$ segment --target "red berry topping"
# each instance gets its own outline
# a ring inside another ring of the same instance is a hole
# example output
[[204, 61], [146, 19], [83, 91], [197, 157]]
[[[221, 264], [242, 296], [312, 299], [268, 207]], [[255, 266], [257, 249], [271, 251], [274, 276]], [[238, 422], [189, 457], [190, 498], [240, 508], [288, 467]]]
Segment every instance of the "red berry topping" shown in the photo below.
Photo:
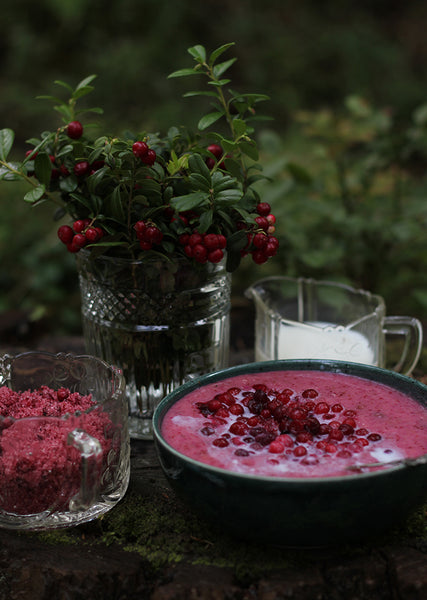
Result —
[[67, 134], [69, 138], [77, 140], [78, 139], [82, 136], [83, 132], [83, 128], [82, 124], [78, 121], [73, 121], [68, 124], [67, 129]]

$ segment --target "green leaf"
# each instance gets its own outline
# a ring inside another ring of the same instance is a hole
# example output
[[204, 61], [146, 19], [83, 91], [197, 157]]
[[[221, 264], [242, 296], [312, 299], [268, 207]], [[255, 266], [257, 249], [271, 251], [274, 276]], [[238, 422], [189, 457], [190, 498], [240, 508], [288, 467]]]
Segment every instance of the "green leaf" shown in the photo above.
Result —
[[45, 152], [39, 152], [34, 160], [34, 167], [35, 175], [39, 182], [47, 186], [49, 185], [51, 177], [52, 168], [52, 164], [49, 155]]
[[198, 207], [200, 208], [207, 204], [209, 199], [209, 195], [203, 192], [197, 191], [196, 192], [173, 198], [171, 201], [171, 205], [179, 212], [183, 212], [188, 210], [192, 210]]
[[250, 142], [244, 141], [239, 143], [239, 147], [242, 152], [243, 153], [253, 160], [258, 160], [259, 156], [258, 150], [256, 145], [255, 142]]
[[61, 105], [55, 106], [54, 109], [55, 110], [61, 114], [66, 122], [69, 122], [73, 117], [73, 116], [72, 112], [68, 106], [69, 105], [62, 104]]
[[201, 73], [192, 68], [185, 68], [175, 71], [168, 75], [168, 78], [173, 78], [186, 76], [191, 75], [197, 75]]
[[57, 158], [61, 157], [72, 152], [73, 152], [73, 146], [70, 144], [66, 144], [66, 145], [59, 149], [56, 155]]
[[112, 215], [119, 221], [125, 220], [126, 216], [122, 201], [122, 199], [119, 186], [117, 186], [109, 196], [109, 202]]
[[211, 66], [216, 62], [217, 58], [231, 47], [235, 45], [235, 44], [236, 43], [232, 42], [231, 43], [227, 43], [222, 45], [216, 49], [210, 54], [209, 61], [209, 65], [212, 65]]
[[225, 205], [237, 203], [243, 195], [241, 190], [235, 189], [229, 189], [218, 192], [215, 196], [215, 201], [219, 204], [223, 206]]
[[213, 220], [213, 211], [211, 210], [205, 210], [201, 215], [199, 221], [198, 231], [201, 233], [205, 233], [209, 228], [212, 224]]
[[203, 175], [199, 173], [192, 173], [189, 177], [190, 182], [194, 190], [201, 190], [205, 192], [209, 192], [212, 186], [212, 182], [210, 177], [208, 178]]
[[61, 80], [55, 80], [54, 83], [61, 86], [65, 88], [71, 93], [73, 92], [73, 90], [71, 86], [67, 83]]
[[215, 171], [212, 177], [212, 186], [216, 194], [226, 189], [231, 189], [236, 188], [237, 184], [236, 179], [227, 175], [223, 175], [220, 171]]
[[227, 239], [227, 249], [230, 250], [240, 251], [246, 246], [247, 242], [247, 236], [245, 230], [239, 230], [230, 235]]
[[0, 160], [6, 161], [11, 149], [13, 145], [15, 135], [13, 130], [9, 129], [2, 129], [0, 132]]
[[207, 81], [208, 85], [212, 85], [214, 86], [221, 87], [231, 82], [231, 80], [229, 79], [221, 79], [223, 80], [213, 81]]
[[200, 63], [204, 63], [206, 60], [206, 51], [203, 45], [196, 45], [187, 49], [188, 53]]
[[224, 160], [225, 166], [227, 170], [233, 177], [239, 181], [242, 181], [243, 177], [243, 176], [240, 164], [237, 161], [230, 158], [225, 158]]
[[65, 102], [61, 99], [57, 97], [49, 95], [40, 95], [36, 96], [36, 99], [48, 100], [58, 104], [65, 104]]
[[93, 74], [88, 76], [81, 81], [80, 81], [76, 87], [76, 90], [87, 87], [97, 76], [96, 74]]
[[192, 173], [198, 173], [202, 175], [205, 179], [210, 180], [211, 175], [210, 171], [205, 162], [203, 158], [198, 154], [191, 154], [188, 160], [188, 164], [189, 168]]
[[91, 193], [95, 193], [97, 187], [100, 183], [104, 177], [109, 171], [108, 167], [103, 167], [96, 171], [88, 177], [87, 177], [86, 181], [88, 188]]
[[69, 193], [73, 192], [77, 189], [78, 185], [78, 181], [76, 177], [74, 175], [70, 175], [70, 176], [63, 178], [61, 178], [59, 185], [60, 189], [64, 192]]
[[72, 97], [73, 97], [74, 100], [76, 100], [86, 95], [94, 90], [94, 87], [92, 86], [88, 86], [79, 89], [74, 92]]
[[238, 267], [240, 264], [242, 258], [240, 252], [227, 251], [226, 266], [226, 268], [227, 272], [231, 273], [235, 271]]
[[237, 60], [237, 58], [233, 58], [218, 64], [213, 67], [213, 72], [214, 76], [218, 78], [232, 66]]
[[221, 118], [224, 114], [221, 112], [214, 112], [208, 114], [201, 118], [198, 124], [198, 128], [201, 132], [202, 131], [206, 129]]
[[25, 201], [30, 203], [34, 203], [40, 200], [45, 193], [46, 190], [44, 185], [41, 185], [34, 188], [25, 194], [24, 199]]
[[15, 173], [11, 172], [10, 168], [18, 172], [21, 166], [19, 163], [12, 163], [8, 162], [6, 166], [0, 168], [0, 180], [11, 181], [16, 181], [22, 178], [21, 172]]
[[212, 91], [191, 91], [184, 94], [183, 93], [183, 97], [205, 96], [209, 97], [213, 97], [217, 98], [217, 93]]
[[246, 133], [247, 127], [246, 123], [244, 120], [240, 119], [234, 119], [233, 122], [233, 127], [236, 137], [240, 137]]

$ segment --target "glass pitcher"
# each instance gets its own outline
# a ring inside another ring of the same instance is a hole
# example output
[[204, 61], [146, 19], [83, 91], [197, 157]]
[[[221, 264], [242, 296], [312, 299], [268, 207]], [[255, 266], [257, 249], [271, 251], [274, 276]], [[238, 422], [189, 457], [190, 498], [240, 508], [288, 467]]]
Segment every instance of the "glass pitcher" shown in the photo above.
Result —
[[255, 331], [255, 361], [302, 358], [340, 360], [386, 367], [389, 352], [394, 344], [394, 354], [398, 343], [399, 354], [391, 369], [409, 375], [417, 364], [422, 348], [423, 331], [419, 319], [407, 316], [386, 316], [386, 307], [383, 297], [339, 283], [311, 279], [277, 276], [263, 279], [255, 283], [246, 290], [245, 295], [254, 300], [256, 312]]

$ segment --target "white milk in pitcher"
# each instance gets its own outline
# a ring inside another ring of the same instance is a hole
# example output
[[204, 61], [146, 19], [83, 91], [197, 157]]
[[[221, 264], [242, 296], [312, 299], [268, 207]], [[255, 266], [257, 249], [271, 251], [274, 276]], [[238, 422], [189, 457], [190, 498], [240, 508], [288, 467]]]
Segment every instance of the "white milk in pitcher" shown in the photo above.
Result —
[[[349, 330], [343, 327], [332, 326], [326, 323], [314, 322], [309, 324], [313, 327], [290, 325], [284, 323], [280, 324], [278, 335], [278, 359], [319, 359], [340, 360], [375, 365], [377, 360], [367, 338], [357, 331]], [[260, 347], [260, 340], [257, 340], [255, 351], [255, 361], [263, 361], [273, 359], [273, 347], [269, 357]]]

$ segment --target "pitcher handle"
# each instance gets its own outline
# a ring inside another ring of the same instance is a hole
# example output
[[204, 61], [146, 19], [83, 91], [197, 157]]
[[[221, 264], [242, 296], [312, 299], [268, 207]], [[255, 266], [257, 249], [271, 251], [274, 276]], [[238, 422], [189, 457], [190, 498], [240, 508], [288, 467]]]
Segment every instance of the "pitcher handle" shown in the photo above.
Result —
[[68, 434], [67, 443], [77, 449], [81, 455], [81, 484], [79, 492], [71, 499], [69, 507], [71, 511], [77, 511], [86, 510], [92, 506], [98, 497], [99, 491], [99, 484], [101, 464], [102, 449], [99, 441], [82, 430], [77, 428], [72, 431]]
[[413, 317], [403, 316], [388, 316], [384, 318], [384, 325], [383, 329], [386, 339], [387, 335], [400, 336], [404, 336], [404, 345], [399, 360], [392, 368], [395, 372], [402, 372], [406, 375], [410, 375], [417, 363], [421, 354], [423, 339], [423, 330], [421, 322], [417, 319]]

